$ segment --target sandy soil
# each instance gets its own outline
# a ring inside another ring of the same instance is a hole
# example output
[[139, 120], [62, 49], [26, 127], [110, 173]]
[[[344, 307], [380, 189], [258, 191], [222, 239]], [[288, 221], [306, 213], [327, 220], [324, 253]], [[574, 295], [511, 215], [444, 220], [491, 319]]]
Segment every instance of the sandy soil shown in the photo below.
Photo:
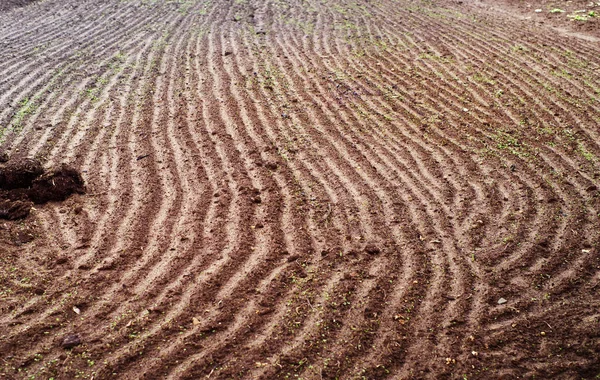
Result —
[[5, 379], [542, 379], [593, 379], [600, 375], [600, 160], [600, 48], [595, 18], [582, 27], [546, 11], [551, 1], [531, 1], [532, 16], [517, 2], [388, 0], [276, 1], [49, 0], [0, 13], [0, 152], [14, 161], [37, 158], [47, 169], [67, 164], [81, 173], [87, 193], [32, 208], [27, 219], [0, 222], [0, 378]]

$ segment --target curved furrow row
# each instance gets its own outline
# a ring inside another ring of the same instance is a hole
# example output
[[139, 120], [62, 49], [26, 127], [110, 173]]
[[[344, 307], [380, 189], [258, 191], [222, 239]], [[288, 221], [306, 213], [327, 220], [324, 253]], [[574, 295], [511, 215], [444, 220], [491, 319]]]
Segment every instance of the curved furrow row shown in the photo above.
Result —
[[[0, 377], [178, 378], [284, 378], [577, 377], [595, 376], [598, 272], [599, 162], [597, 47], [590, 43], [568, 39], [470, 4], [413, 0], [358, 3], [352, 0], [318, 1], [145, 1], [58, 2], [50, 0], [0, 16], [0, 23], [23, 19], [12, 28], [0, 26], [0, 122], [5, 128], [1, 148], [15, 159], [40, 156], [48, 167], [68, 163], [83, 172], [88, 194], [38, 207], [21, 226], [36, 223], [37, 240], [0, 257], [0, 268], [17, 268], [17, 273], [0, 271], [1, 351], [10, 353], [0, 364]], [[78, 334], [83, 343], [66, 351], [59, 346], [67, 334]], [[36, 268], [31, 286], [18, 270], [28, 262]], [[16, 227], [0, 227], [0, 238], [10, 237]], [[45, 257], [31, 258], [35, 250]]]
[[[57, 210], [52, 214], [56, 217], [51, 221], [49, 221], [43, 229], [50, 232], [52, 225], [60, 225], [65, 223], [70, 218], [59, 218], [60, 215]], [[61, 242], [56, 244], [56, 246], [64, 247], [68, 247], [78, 249], [81, 243], [73, 241], [69, 242], [65, 240]], [[28, 304], [21, 306], [25, 309], [29, 308], [37, 303], [44, 302], [48, 302], [41, 298], [34, 298]], [[89, 167], [84, 164], [83, 169], [84, 172], [88, 172]], [[35, 152], [37, 145], [29, 149], [30, 152]], [[29, 150], [22, 146], [18, 147], [25, 152]], [[91, 222], [89, 217], [85, 224], [87, 230], [87, 225]], [[81, 236], [81, 240], [85, 242], [87, 238], [85, 236]], [[100, 215], [92, 215], [92, 220]], [[107, 210], [107, 215], [111, 214], [111, 210]], [[71, 275], [68, 273], [64, 276], [67, 278]], [[88, 235], [93, 232], [88, 231], [85, 235]], [[91, 152], [95, 152], [97, 150], [90, 149]], [[62, 229], [56, 233], [62, 233]], [[123, 112], [121, 112], [121, 119], [123, 116]], [[66, 229], [63, 231], [67, 232], [70, 230]], [[42, 216], [42, 222], [44, 222], [43, 215]]]
[[[536, 115], [532, 119], [544, 120], [543, 116], [536, 113], [538, 109], [547, 113], [548, 118], [553, 120], [558, 124], [565, 122], [563, 118], [565, 115], [570, 118], [573, 126], [583, 126], [591, 121], [590, 118], [585, 122], [573, 113], [572, 109], [581, 109], [580, 105], [574, 104], [570, 107], [565, 107], [548, 96], [544, 96], [539, 100], [540, 94], [546, 94], [538, 90], [547, 86], [540, 82], [539, 76], [544, 75], [546, 78], [550, 67], [546, 67], [548, 71], [542, 71], [535, 69], [538, 75], [521, 74], [521, 78], [526, 76], [525, 86], [521, 83], [518, 87], [514, 80], [509, 77], [504, 76], [503, 80], [497, 81], [502, 85], [509, 83], [505, 87], [513, 88], [517, 92], [525, 95], [523, 100], [519, 95], [514, 95], [524, 104], [535, 104], [539, 106], [530, 108], [529, 115], [530, 119], [532, 114]], [[598, 140], [597, 132], [592, 129], [587, 133], [590, 142], [594, 142]], [[511, 71], [512, 73], [519, 72], [519, 66], [515, 65]], [[505, 62], [502, 66], [510, 68], [513, 63], [509, 62]], [[528, 63], [517, 56], [517, 62], [521, 62], [522, 65]], [[576, 87], [575, 82], [569, 81], [569, 87]], [[590, 110], [593, 115], [593, 109], [588, 109], [583, 115], [589, 114]], [[551, 82], [554, 86], [563, 87], [555, 82]], [[591, 96], [591, 94], [584, 94], [580, 97]], [[488, 51], [486, 55], [493, 54], [493, 51]], [[530, 92], [526, 89], [531, 86]], [[549, 104], [547, 108], [544, 103]], [[483, 55], [482, 51], [479, 56]]]
[[[461, 291], [454, 291], [451, 293], [459, 293], [460, 295]], [[455, 268], [452, 270], [455, 271], [459, 269]], [[340, 56], [337, 54], [333, 55], [336, 56]], [[378, 350], [373, 350], [373, 352], [375, 352]], [[445, 251], [448, 251], [448, 249], [445, 249]], [[438, 264], [436, 265], [439, 265], [439, 261]], [[372, 115], [372, 112], [371, 113]]]
[[[132, 221], [137, 212], [150, 212], [149, 216], [146, 220], [146, 230], [131, 242], [123, 238], [131, 224], [126, 220], [122, 222], [123, 232], [117, 233], [110, 249], [114, 256], [97, 267], [101, 270], [105, 267], [110, 270], [122, 261], [131, 261], [127, 251], [134, 251], [133, 258], [138, 257], [142, 259], [129, 265], [129, 269], [121, 281], [111, 288], [101, 310], [103, 314], [121, 315], [126, 307], [133, 308], [134, 305], [114, 307], [105, 302], [111, 294], [115, 295], [122, 291], [120, 285], [126, 281], [130, 284], [126, 291], [132, 294], [141, 294], [155, 292], [155, 288], [151, 287], [148, 280], [155, 271], [164, 252], [186, 249], [185, 238], [173, 243], [165, 240], [165, 235], [179, 232], [190, 222], [178, 217], [184, 208], [182, 199], [183, 195], [178, 191], [182, 187], [186, 188], [186, 184], [175, 186], [175, 194], [170, 189], [171, 183], [179, 181], [181, 177], [178, 173], [180, 168], [167, 167], [160, 165], [153, 169], [147, 168], [155, 179], [148, 188], [139, 190], [151, 195], [150, 199], [155, 198], [158, 205], [145, 206], [138, 202], [132, 204], [130, 216]], [[155, 46], [156, 56], [148, 60], [147, 70], [150, 77], [148, 82], [156, 83], [156, 87], [165, 91], [155, 91], [153, 86], [146, 83], [140, 93], [140, 104], [138, 108], [140, 113], [151, 109], [151, 113], [146, 112], [147, 118], [132, 123], [137, 130], [130, 130], [130, 139], [123, 142], [131, 151], [131, 166], [139, 166], [139, 160], [149, 157], [148, 161], [155, 165], [160, 164], [176, 155], [175, 164], [182, 165], [183, 157], [177, 154], [178, 147], [165, 141], [172, 138], [167, 134], [175, 127], [170, 121], [173, 115], [172, 103], [164, 112], [158, 105], [164, 102], [157, 96], [167, 94], [172, 95], [169, 84], [165, 85], [160, 76], [168, 70], [168, 62], [162, 58], [170, 53], [165, 49], [173, 35], [164, 35], [162, 40]], [[173, 23], [180, 27], [180, 36], [192, 22], [193, 17], [184, 17], [173, 13]], [[177, 224], [167, 225], [163, 220], [168, 216], [174, 216], [174, 220]], [[134, 194], [133, 199], [145, 199]], [[140, 256], [134, 252], [138, 249], [142, 251]], [[139, 185], [133, 188], [134, 193]], [[146, 143], [148, 136], [151, 141]], [[153, 130], [152, 126], [160, 129]], [[167, 173], [167, 178], [162, 177]], [[161, 127], [167, 124], [167, 128]], [[166, 131], [167, 136], [162, 135]], [[142, 289], [144, 282], [146, 286]]]
[[[106, 30], [110, 23], [116, 21], [120, 23], [124, 20], [128, 20], [134, 14], [135, 8], [131, 8], [118, 11], [123, 13], [124, 18], [101, 16], [109, 12], [106, 6], [102, 8], [95, 4], [94, 8], [88, 10], [89, 14], [76, 22], [55, 22], [48, 17], [39, 25], [49, 27], [37, 31], [38, 40], [28, 38], [24, 35], [17, 36], [13, 42], [9, 38], [5, 43], [13, 48], [6, 51], [7, 57], [0, 67], [2, 74], [13, 73], [19, 74], [28, 72], [27, 68], [36, 67], [34, 63], [42, 61], [58, 62], [64, 58], [70, 57], [76, 52], [74, 47], [84, 38], [93, 36], [101, 31]], [[23, 66], [23, 59], [27, 58], [32, 62]], [[14, 42], [26, 39], [29, 43], [19, 44]], [[15, 79], [8, 76], [5, 84]]]
[[[231, 293], [226, 289], [236, 286], [235, 283], [230, 281], [227, 285], [218, 292], [217, 293], [216, 298], [223, 302], [223, 304], [229, 304], [232, 302], [227, 298], [223, 298], [227, 293]], [[254, 247], [256, 251], [270, 251], [272, 252], [268, 255], [272, 257], [275, 253], [275, 257], [280, 254], [276, 249], [274, 252], [272, 248], [267, 249], [266, 248], [260, 249], [256, 249], [259, 247]], [[270, 199], [273, 197], [269, 196], [269, 197], [260, 203], [264, 202], [268, 205], [274, 205], [278, 203], [277, 199]], [[244, 117], [240, 122], [236, 123], [238, 125], [242, 125], [249, 126], [250, 122], [248, 118]], [[273, 269], [268, 269], [256, 268], [254, 271], [258, 273], [270, 273]], [[218, 338], [224, 334], [219, 334], [212, 339], [211, 342], [217, 342], [221, 340], [227, 338]], [[239, 328], [239, 324], [234, 322], [232, 326], [231, 323], [228, 329], [231, 330], [231, 329], [235, 330]], [[257, 286], [256, 288], [260, 293], [260, 289], [265, 287], [265, 284], [268, 284], [269, 280], [268, 282], [263, 281], [263, 285]], [[258, 263], [257, 258], [248, 260], [250, 265], [256, 265], [251, 263], [253, 262]], [[250, 309], [252, 311], [254, 308], [252, 304], [251, 304], [243, 309], [244, 310]], [[214, 317], [214, 313], [212, 313], [206, 317], [209, 320]], [[265, 279], [274, 278], [274, 273], [272, 273]], [[219, 47], [211, 49], [211, 51], [216, 51], [220, 52]], [[228, 319], [218, 323], [223, 324], [228, 324]], [[240, 315], [245, 315], [249, 314], [242, 311], [240, 311]], [[242, 103], [240, 98], [237, 99], [238, 104]], [[293, 252], [298, 248], [291, 247]], [[272, 261], [272, 259], [267, 258], [266, 262]], [[236, 280], [234, 276], [235, 282], [240, 280], [239, 276]], [[182, 338], [185, 339], [190, 334], [187, 334]], [[265, 213], [265, 217], [272, 213], [270, 212], [266, 214]], [[216, 76], [216, 74], [213, 69], [213, 76]], [[204, 329], [201, 325], [198, 329]], [[277, 245], [281, 245], [283, 243], [277, 243]], [[247, 110], [243, 107], [239, 107], [245, 110]], [[249, 284], [244, 286], [248, 288]], [[236, 138], [238, 141], [241, 137]], [[222, 85], [217, 87], [222, 88]], [[219, 296], [221, 293], [223, 297]], [[227, 79], [223, 80], [227, 82]], [[177, 370], [181, 372], [181, 369]], [[264, 145], [264, 142], [261, 144]], [[276, 270], [280, 271], [281, 269]], [[223, 96], [220, 97], [223, 98]], [[255, 313], [250, 314], [251, 315]], [[227, 334], [227, 332], [224, 333]]]
[[[7, 21], [1, 23], [0, 32], [4, 38], [8, 39], [12, 36], [16, 36], [25, 34], [28, 37], [41, 37], [38, 29], [47, 25], [48, 13], [53, 16], [52, 20], [57, 16], [66, 23], [73, 23], [73, 13], [64, 10], [68, 8], [74, 9], [74, 5], [69, 5], [62, 9], [57, 8], [55, 0], [35, 3], [29, 5], [29, 9], [25, 7], [18, 7], [7, 13], [0, 14], [0, 18]], [[89, 1], [78, 3], [76, 7], [81, 10], [83, 10], [86, 16], [90, 8], [94, 9], [103, 3], [106, 8], [111, 5], [116, 6], [108, 1]], [[32, 11], [32, 8], [37, 8], [36, 10], [42, 10], [43, 12]], [[15, 17], [21, 22], [13, 23]], [[77, 15], [82, 18], [85, 15]]]
[[[61, 308], [61, 304], [60, 303], [56, 306], [58, 306], [58, 310], [55, 308], [52, 309], [47, 311], [46, 314], [52, 315], [54, 314], [55, 315], [57, 311]], [[71, 294], [72, 293], [68, 293], [69, 294], [64, 294], [60, 297], [64, 299], [60, 302], [68, 301], [68, 299]], [[87, 265], [81, 263], [77, 265], [76, 269], [82, 270], [81, 269], [87, 268]], [[87, 279], [83, 281], [79, 281], [78, 280], [77, 285], [87, 284], [85, 283], [90, 281]], [[88, 301], [84, 301], [78, 304], [82, 307], [87, 306]], [[71, 277], [70, 276], [67, 272], [66, 278], [67, 278]], [[45, 342], [41, 341], [40, 343], [41, 345]], [[94, 305], [89, 305], [90, 307]], [[132, 158], [135, 159], [135, 156]]]
[[[32, 155], [38, 155], [38, 149], [42, 146], [39, 142], [37, 145], [35, 145], [28, 147], [21, 144], [16, 145], [17, 149], [24, 153], [22, 154], [27, 154], [28, 152]], [[59, 111], [55, 111], [55, 117], [59, 117], [60, 118], [62, 114], [59, 109]], [[68, 141], [68, 137], [63, 136], [61, 141], [60, 140], [55, 143], [59, 143], [62, 141]], [[79, 245], [80, 244], [67, 244], [67, 246], [75, 247]], [[112, 78], [116, 78], [117, 75], [118, 77], [118, 72], [114, 72], [116, 73], [109, 73], [116, 76]], [[78, 124], [78, 120], [76, 120], [72, 122], [74, 126]], [[88, 105], [90, 105], [84, 99], [82, 102]], [[109, 87], [105, 87], [105, 91], [111, 88], [110, 85]], [[38, 302], [42, 300], [38, 299], [35, 299], [37, 300], [31, 300]], [[74, 100], [75, 99], [79, 98], [77, 96], [73, 96]], [[31, 303], [25, 306], [30, 308]], [[105, 97], [101, 94], [99, 94], [101, 98]], [[72, 109], [77, 109], [74, 105]], [[52, 156], [47, 159], [52, 160]], [[88, 151], [88, 148], [85, 148], [85, 151]], [[59, 221], [57, 221], [58, 224], [62, 223]], [[66, 245], [64, 244], [60, 244], [60, 246]], [[101, 122], [97, 123], [100, 124], [104, 124]], [[107, 81], [109, 81], [108, 78]], [[77, 86], [80, 87], [82, 86]], [[64, 107], [63, 110], [65, 109]]]
[[[523, 77], [529, 77], [525, 84], [535, 83], [538, 88], [545, 87], [540, 78], [546, 78], [557, 88], [565, 87], [560, 82], [567, 83], [570, 89], [577, 88], [580, 92], [577, 97], [561, 98], [571, 104], [571, 107], [566, 107], [559, 103], [553, 102], [550, 97], [545, 97], [554, 107], [560, 109], [562, 114], [566, 114], [573, 118], [575, 124], [582, 124], [579, 116], [574, 114], [572, 109], [583, 109], [578, 102], [573, 103], [570, 99], [584, 100], [588, 97], [594, 98], [594, 93], [589, 91], [582, 91], [576, 80], [569, 79], [587, 75], [579, 68], [591, 66], [594, 60], [580, 60], [574, 57], [570, 58], [573, 64], [568, 66], [568, 71], [575, 74], [566, 73], [562, 76], [560, 66], [564, 66], [563, 62], [556, 59], [548, 60], [548, 55], [541, 51], [538, 44], [529, 43], [521, 46], [524, 51], [514, 48], [511, 55], [517, 60], [506, 61], [498, 67], [515, 66], [510, 72], [519, 73]], [[474, 37], [481, 43], [470, 47], [468, 51], [475, 50], [478, 54], [473, 57], [479, 61], [483, 57], [492, 57], [497, 56], [497, 51], [508, 50], [507, 46], [498, 44], [494, 41], [490, 41], [486, 36], [490, 31], [482, 31], [476, 34], [472, 33], [468, 36]], [[522, 70], [523, 65], [527, 67], [531, 67], [531, 71], [539, 75], [534, 75]], [[512, 86], [516, 91], [523, 90], [523, 86]], [[464, 46], [468, 46], [466, 42], [456, 37]], [[535, 95], [530, 94], [534, 102], [538, 102]], [[590, 112], [583, 112], [578, 114], [585, 117]], [[594, 111], [593, 107], [588, 106], [586, 111]], [[545, 92], [536, 92], [537, 96]], [[535, 61], [535, 65], [531, 65], [531, 61]], [[573, 52], [564, 54], [570, 56]], [[590, 132], [596, 134], [593, 128]], [[521, 66], [515, 65], [518, 61]], [[595, 137], [592, 141], [598, 141]], [[588, 101], [583, 103], [589, 105]], [[536, 87], [535, 91], [539, 91]]]
[[[46, 71], [46, 74], [36, 76], [32, 74], [27, 76], [29, 78], [36, 78], [33, 82], [26, 87], [23, 91], [30, 92], [29, 96], [23, 92], [16, 96], [20, 101], [13, 101], [13, 104], [21, 106], [10, 118], [6, 123], [14, 129], [19, 130], [19, 137], [27, 122], [27, 120], [30, 114], [38, 114], [45, 111], [44, 107], [60, 96], [65, 96], [65, 94], [52, 94], [52, 91], [55, 86], [72, 82], [76, 78], [81, 78], [77, 89], [78, 93], [74, 96], [64, 97], [72, 102], [84, 96], [93, 97], [97, 87], [103, 87], [98, 83], [93, 83], [93, 78], [84, 78], [77, 66], [84, 62], [77, 59], [72, 62], [56, 66], [50, 71], [49, 67], [43, 66], [37, 71], [41, 72]], [[103, 44], [95, 47], [101, 50], [105, 50], [110, 53], [119, 44], [126, 34], [128, 28], [123, 28], [123, 34], [116, 33], [107, 29], [101, 34], [94, 37], [102, 39], [106, 36], [111, 36], [111, 38]], [[141, 26], [151, 21], [146, 17], [138, 21], [137, 25]], [[8, 137], [7, 144], [13, 144], [12, 139], [16, 137], [14, 133]], [[91, 47], [95, 45], [95, 41], [90, 39], [87, 46]], [[5, 117], [9, 117], [10, 106], [4, 111]], [[103, 62], [107, 63], [112, 55], [105, 56]], [[14, 92], [18, 89], [20, 85], [14, 87]], [[57, 133], [62, 134], [62, 130], [58, 129]], [[133, 23], [130, 27], [135, 30]], [[22, 138], [17, 138], [18, 141], [22, 140]], [[101, 57], [96, 57], [96, 59], [101, 59]], [[45, 82], [48, 84], [41, 86]]]
[[[451, 98], [453, 96], [451, 92], [450, 94]], [[438, 96], [440, 96], [439, 93]], [[474, 122], [477, 123], [477, 121]], [[519, 159], [517, 158], [516, 158], [517, 160]], [[432, 107], [434, 106], [433, 104]], [[451, 99], [450, 97], [449, 99]], [[460, 145], [462, 145], [461, 143]], [[531, 224], [530, 222], [529, 224]]]
[[[420, 130], [414, 127], [414, 122], [411, 120], [418, 120], [417, 123], [424, 123], [422, 116], [421, 116], [405, 106], [404, 111], [409, 113], [408, 124], [415, 132], [409, 141], [415, 141], [415, 136], [418, 142], [420, 134], [423, 134], [423, 126]], [[469, 215], [460, 215], [465, 213], [460, 210], [464, 208], [467, 210], [471, 209], [467, 203], [466, 207], [463, 202], [456, 202], [457, 198], [455, 193], [455, 201], [453, 205], [454, 215], [460, 223], [461, 217], [464, 221], [459, 224], [464, 224], [470, 220]], [[385, 80], [396, 84], [402, 78], [398, 78], [394, 73], [392, 64], [392, 70], [384, 74]], [[399, 116], [397, 107], [389, 108], [383, 103], [377, 99], [375, 99], [375, 100], [369, 102], [372, 103], [376, 102], [382, 105], [387, 112], [390, 112], [395, 117]], [[464, 170], [465, 162], [457, 163], [445, 170], [454, 171], [459, 171], [461, 175], [465, 174]], [[476, 202], [482, 202], [481, 189], [481, 184], [479, 187], [475, 187], [471, 190], [473, 194], [478, 195]], [[457, 180], [449, 177], [447, 180], [452, 181], [454, 188], [458, 188]], [[431, 133], [428, 129], [426, 136], [427, 139], [431, 139]], [[404, 94], [399, 92], [398, 96], [410, 96], [410, 94]], [[441, 145], [445, 146], [448, 142], [448, 140], [443, 140]], [[454, 161], [453, 154], [449, 154], [447, 157]], [[373, 76], [381, 76], [381, 68], [380, 71]], [[469, 188], [469, 184], [465, 184], [462, 188]], [[421, 98], [417, 104], [422, 103], [422, 98]], [[469, 198], [471, 197], [467, 192], [466, 197]], [[462, 148], [458, 148], [458, 152], [462, 151]], [[439, 111], [435, 111], [439, 116]], [[387, 76], [390, 74], [395, 75], [393, 76]], [[402, 127], [398, 130], [402, 131]], [[440, 148], [443, 150], [447, 148]], [[461, 177], [459, 175], [459, 182]], [[422, 94], [426, 96], [428, 95]]]
[[[583, 190], [582, 186], [581, 188], [580, 186], [580, 192], [581, 196], [585, 198], [586, 196], [585, 192], [581, 190]], [[558, 165], [554, 163], [551, 163], [550, 166], [555, 167]], [[591, 213], [594, 214], [593, 210], [590, 210]], [[567, 170], [569, 170], [568, 167]], [[589, 185], [589, 184], [590, 183], [586, 184]]]
[[[134, 156], [134, 159], [135, 159], [135, 156]], [[81, 268], [79, 268], [80, 270]], [[80, 266], [81, 267], [81, 266]]]
[[[3, 74], [9, 71], [4, 67], [15, 68], [20, 67], [19, 63], [23, 58], [55, 50], [69, 42], [65, 35], [75, 35], [73, 26], [79, 25], [68, 19], [72, 16], [67, 12], [60, 20], [50, 17], [46, 14], [42, 17], [31, 22], [27, 22], [27, 20], [21, 20], [19, 26], [23, 28], [22, 30], [11, 25], [14, 36], [6, 35], [1, 38], [5, 46], [0, 56], [2, 59], [0, 66]], [[80, 25], [86, 25], [85, 30], [90, 30], [94, 25], [94, 21], [98, 21], [98, 12], [105, 13], [108, 11], [109, 4], [100, 5], [95, 1], [90, 8], [86, 8], [87, 15], [79, 20]], [[98, 24], [101, 26], [107, 23], [107, 17], [103, 16], [104, 20]], [[55, 43], [59, 41], [63, 41], [61, 45]], [[51, 41], [55, 41], [54, 45]], [[30, 27], [34, 25], [37, 27]]]
[[[237, 247], [233, 246], [231, 250], [231, 254], [235, 254], [237, 257], [238, 253], [237, 251], [242, 251], [247, 249], [250, 250], [247, 248], [241, 247]], [[176, 314], [179, 314], [178, 308], [175, 308], [174, 312], [171, 316], [167, 316], [168, 319], [177, 319], [180, 317]], [[232, 232], [232, 236], [234, 236], [238, 235], [238, 234], [234, 229]], [[150, 335], [157, 332], [156, 330], [146, 335], [147, 336], [152, 336]], [[184, 296], [182, 299], [189, 298], [189, 294]], [[243, 185], [239, 185], [236, 191], [240, 189]], [[235, 240], [231, 239], [231, 243], [235, 244]], [[213, 131], [213, 135], [217, 135], [216, 131]], [[215, 271], [219, 268], [217, 267], [212, 269], [216, 270]], [[185, 306], [186, 305], [182, 305], [182, 310]], [[227, 261], [224, 265], [228, 265]]]
[[[82, 43], [88, 43], [79, 48], [84, 49], [94, 43], [94, 39], [99, 38], [101, 39], [109, 33], [108, 26], [108, 19], [104, 19], [104, 23], [95, 24], [91, 19], [84, 29], [79, 31], [81, 40], [66, 39], [63, 44], [56, 47], [56, 51], [49, 54], [39, 53], [37, 59], [30, 60], [30, 64], [22, 65], [23, 56], [18, 55], [16, 59], [15, 67], [9, 67], [3, 73], [4, 77], [12, 79], [12, 81], [6, 81], [3, 90], [4, 94], [1, 100], [5, 102], [7, 98], [13, 94], [21, 86], [34, 80], [39, 82], [46, 77], [38, 75], [41, 73], [48, 72], [47, 68], [52, 64], [73, 56], [74, 46], [78, 46]], [[134, 10], [132, 9], [129, 13], [125, 12], [124, 16], [130, 18]], [[28, 82], [23, 83], [23, 73]], [[11, 72], [10, 76], [6, 75]]]

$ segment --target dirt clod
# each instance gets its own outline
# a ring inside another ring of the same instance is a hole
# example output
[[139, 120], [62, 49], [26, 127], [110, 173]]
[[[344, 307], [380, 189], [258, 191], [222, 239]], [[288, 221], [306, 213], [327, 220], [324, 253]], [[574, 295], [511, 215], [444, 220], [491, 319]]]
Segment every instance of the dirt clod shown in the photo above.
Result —
[[33, 204], [31, 202], [18, 200], [14, 201], [6, 200], [0, 200], [0, 219], [15, 220], [25, 218], [29, 213]]
[[63, 340], [61, 344], [62, 347], [66, 349], [70, 349], [75, 347], [81, 344], [81, 340], [78, 334], [71, 334], [66, 336]]
[[42, 165], [38, 160], [32, 159], [25, 159], [13, 163], [9, 163], [5, 166], [0, 168], [0, 188], [8, 190], [20, 188], [26, 188], [32, 185], [32, 182], [44, 172]]
[[381, 251], [379, 247], [373, 243], [370, 243], [365, 246], [365, 252], [371, 255], [376, 255], [380, 253]]
[[34, 203], [41, 204], [53, 201], [62, 201], [68, 198], [73, 193], [85, 194], [85, 188], [83, 179], [77, 170], [66, 165], [62, 165], [57, 169], [44, 173], [44, 169], [38, 160], [30, 159], [26, 159], [14, 162], [10, 162], [6, 165], [0, 167], [0, 219], [15, 220], [27, 217]]
[[85, 191], [84, 182], [80, 174], [74, 169], [68, 166], [64, 165], [57, 170], [45, 174], [35, 180], [29, 193], [29, 198], [34, 202], [38, 204], [53, 201], [62, 201], [69, 197], [73, 193], [83, 194]]

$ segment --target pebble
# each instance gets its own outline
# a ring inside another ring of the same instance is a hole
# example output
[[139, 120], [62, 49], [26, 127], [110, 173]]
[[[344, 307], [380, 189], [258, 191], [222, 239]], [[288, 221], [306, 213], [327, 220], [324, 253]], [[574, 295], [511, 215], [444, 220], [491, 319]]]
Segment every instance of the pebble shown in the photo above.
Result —
[[502, 305], [503, 304], [507, 303], [507, 300], [503, 298], [501, 298], [498, 300], [498, 304]]

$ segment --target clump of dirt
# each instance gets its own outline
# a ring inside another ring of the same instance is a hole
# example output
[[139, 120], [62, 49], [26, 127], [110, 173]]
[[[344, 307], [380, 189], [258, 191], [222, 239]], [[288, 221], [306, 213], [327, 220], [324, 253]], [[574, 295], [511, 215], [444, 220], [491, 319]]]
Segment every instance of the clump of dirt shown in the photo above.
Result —
[[81, 194], [85, 193], [85, 186], [84, 181], [79, 172], [73, 168], [64, 164], [58, 168], [46, 172], [39, 161], [31, 159], [26, 159], [9, 163], [0, 167], [0, 219], [16, 220], [27, 217], [33, 204], [41, 204], [53, 201], [62, 201], [66, 199], [72, 194], [76, 193]]
[[27, 217], [33, 204], [30, 202], [17, 200], [17, 201], [4, 200], [0, 200], [0, 218], [5, 219], [12, 220], [21, 219]]
[[29, 198], [36, 204], [45, 203], [51, 201], [62, 201], [68, 198], [71, 194], [76, 193], [81, 194], [85, 193], [85, 188], [83, 179], [78, 171], [71, 167], [64, 165], [55, 170], [44, 174], [34, 180], [31, 188], [28, 193]]
[[32, 159], [23, 159], [25, 160], [18, 161], [14, 163], [10, 163], [3, 167], [0, 167], [0, 188], [8, 190], [22, 188], [26, 188], [31, 186], [32, 182], [44, 172], [44, 169], [39, 161]]

